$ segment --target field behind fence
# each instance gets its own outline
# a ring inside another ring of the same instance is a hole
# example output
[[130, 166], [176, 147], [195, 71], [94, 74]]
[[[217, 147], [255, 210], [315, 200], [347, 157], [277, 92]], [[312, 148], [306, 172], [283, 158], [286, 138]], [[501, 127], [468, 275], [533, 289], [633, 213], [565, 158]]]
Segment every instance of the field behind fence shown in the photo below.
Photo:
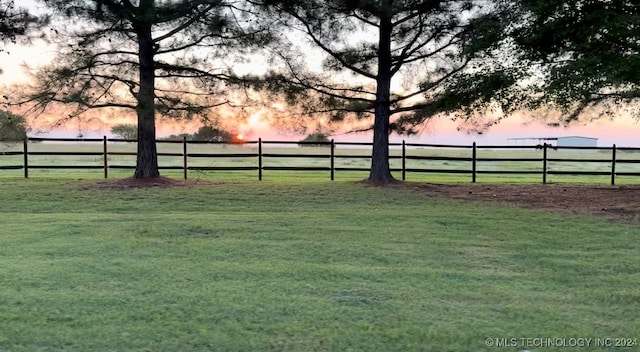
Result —
[[[640, 148], [598, 147], [554, 147], [549, 145], [535, 146], [421, 144], [401, 142], [391, 144], [390, 163], [395, 178], [409, 181], [484, 182], [518, 182], [539, 183], [562, 182], [600, 184], [614, 184], [637, 183], [640, 179]], [[319, 145], [285, 141], [264, 141], [260, 139], [240, 144], [230, 144], [181, 140], [157, 140], [158, 159], [162, 175], [185, 178], [208, 178], [225, 177], [230, 173], [260, 180], [274, 176], [305, 177], [319, 177], [327, 179], [361, 179], [367, 176], [371, 160], [371, 143], [332, 142]], [[76, 139], [30, 138], [22, 143], [0, 143], [0, 176], [17, 176], [22, 177], [71, 175], [75, 177], [122, 177], [132, 175], [136, 161], [136, 142], [105, 137], [100, 139]]]

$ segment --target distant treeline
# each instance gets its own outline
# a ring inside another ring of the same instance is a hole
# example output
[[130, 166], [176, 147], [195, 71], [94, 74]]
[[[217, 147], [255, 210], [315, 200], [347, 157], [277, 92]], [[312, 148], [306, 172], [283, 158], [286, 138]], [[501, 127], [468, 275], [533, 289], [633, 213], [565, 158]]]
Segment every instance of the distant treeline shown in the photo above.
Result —
[[[204, 141], [227, 142], [234, 142], [236, 137], [234, 134], [221, 128], [210, 126], [202, 126], [194, 133], [185, 133], [172, 135], [158, 139], [163, 140], [181, 140], [185, 139], [189, 141]], [[112, 126], [111, 130], [112, 134], [123, 139], [136, 140], [137, 138], [137, 126], [134, 124], [120, 124]]]

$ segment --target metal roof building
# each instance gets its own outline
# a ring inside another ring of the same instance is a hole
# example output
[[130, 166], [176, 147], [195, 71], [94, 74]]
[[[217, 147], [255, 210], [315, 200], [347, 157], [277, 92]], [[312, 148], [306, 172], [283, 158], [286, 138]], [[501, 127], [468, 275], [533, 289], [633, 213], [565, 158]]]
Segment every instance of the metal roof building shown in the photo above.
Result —
[[597, 147], [598, 138], [579, 136], [564, 136], [560, 137], [535, 137], [513, 138], [508, 138], [508, 144], [522, 145], [526, 145], [537, 144], [537, 145], [548, 144], [559, 147]]

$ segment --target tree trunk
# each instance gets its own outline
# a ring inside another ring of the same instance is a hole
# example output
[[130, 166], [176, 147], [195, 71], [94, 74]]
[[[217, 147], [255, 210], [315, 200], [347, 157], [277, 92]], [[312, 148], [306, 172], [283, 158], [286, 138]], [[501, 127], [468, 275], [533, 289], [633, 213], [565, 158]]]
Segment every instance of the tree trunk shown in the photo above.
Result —
[[391, 48], [392, 20], [391, 10], [392, 0], [382, 0], [382, 4], [379, 31], [379, 41], [377, 86], [374, 119], [373, 135], [373, 146], [369, 181], [376, 184], [387, 184], [394, 180], [390, 172], [389, 159], [389, 140], [390, 118], [390, 88], [392, 75], [391, 70]]
[[140, 5], [140, 9], [146, 9], [147, 13], [141, 18], [141, 22], [137, 23], [136, 28], [139, 47], [139, 56], [140, 70], [139, 74], [140, 84], [140, 88], [137, 97], [137, 105], [136, 109], [138, 120], [138, 140], [136, 168], [134, 178], [152, 178], [160, 176], [157, 158], [155, 120], [155, 78], [154, 59], [155, 49], [151, 31], [151, 19], [153, 15], [154, 4], [154, 0], [143, 0]]

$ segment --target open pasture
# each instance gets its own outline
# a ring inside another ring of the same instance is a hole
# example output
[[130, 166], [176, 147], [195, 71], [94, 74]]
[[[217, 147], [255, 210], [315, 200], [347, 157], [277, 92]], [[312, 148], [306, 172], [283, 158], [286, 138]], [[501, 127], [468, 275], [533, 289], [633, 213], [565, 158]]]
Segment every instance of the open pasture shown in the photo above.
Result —
[[[637, 184], [640, 179], [640, 151], [618, 149], [613, 163], [613, 151], [606, 149], [595, 150], [555, 149], [548, 148], [545, 163], [541, 149], [507, 149], [477, 146], [474, 162], [472, 146], [466, 146], [442, 148], [408, 144], [404, 151], [400, 145], [392, 146], [390, 162], [395, 178], [426, 182], [471, 182], [474, 167], [477, 182], [536, 183], [565, 183], [610, 184], [612, 170], [615, 174], [615, 184]], [[261, 146], [254, 142], [243, 145], [233, 145], [190, 143], [184, 145], [179, 143], [158, 143], [159, 162], [163, 175], [184, 178], [184, 166], [188, 167], [187, 178], [197, 178], [223, 180], [231, 173], [237, 177], [258, 179], [261, 170], [262, 178], [303, 177], [330, 179], [333, 167], [334, 178], [341, 180], [355, 180], [365, 178], [370, 164], [370, 147], [363, 145], [336, 144], [333, 154], [330, 147], [299, 147], [295, 144], [284, 145], [264, 141]], [[105, 164], [109, 179], [130, 175], [135, 164], [135, 143], [116, 143], [86, 142], [79, 143], [28, 143], [29, 176], [49, 175], [57, 177], [71, 174], [75, 177], [104, 177]], [[18, 154], [24, 149], [21, 144], [1, 144], [0, 149], [0, 175], [23, 176], [24, 155]], [[104, 147], [108, 149], [106, 164], [104, 159]], [[62, 167], [57, 169], [47, 168], [52, 166]], [[579, 175], [574, 172], [591, 173]], [[546, 169], [546, 179], [542, 176]]]
[[[96, 180], [75, 180], [67, 177], [1, 178], [0, 236], [0, 350], [12, 352], [35, 351], [494, 351], [636, 351], [640, 328], [640, 231], [637, 225], [616, 223], [581, 215], [563, 215], [496, 204], [463, 203], [396, 187], [378, 188], [355, 182], [267, 178], [262, 182], [229, 176], [225, 182], [198, 182], [178, 187], [112, 188]], [[559, 347], [524, 345], [534, 337], [566, 342], [591, 339], [591, 346]], [[632, 346], [621, 348], [596, 346], [595, 341], [617, 341], [621, 338]]]

